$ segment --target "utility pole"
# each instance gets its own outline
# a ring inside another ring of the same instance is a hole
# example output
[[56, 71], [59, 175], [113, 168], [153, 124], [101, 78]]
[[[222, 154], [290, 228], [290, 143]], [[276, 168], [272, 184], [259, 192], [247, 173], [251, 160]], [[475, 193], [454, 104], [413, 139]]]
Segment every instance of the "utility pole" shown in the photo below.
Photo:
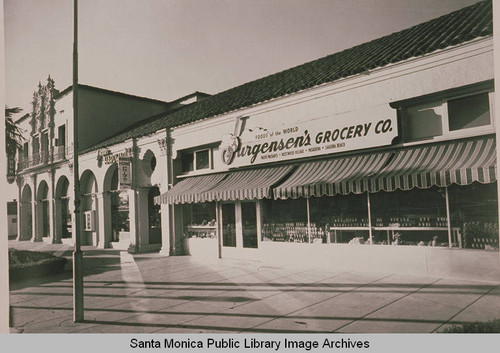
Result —
[[83, 275], [83, 255], [81, 249], [81, 230], [80, 232], [81, 215], [80, 208], [81, 198], [79, 174], [79, 169], [78, 152], [79, 152], [78, 137], [78, 62], [77, 41], [78, 37], [77, 32], [78, 4], [78, 0], [74, 0], [74, 31], [73, 54], [73, 165], [74, 187], [74, 203], [75, 227], [74, 231], [75, 247], [73, 254], [73, 318], [74, 322], [82, 322], [84, 318]]

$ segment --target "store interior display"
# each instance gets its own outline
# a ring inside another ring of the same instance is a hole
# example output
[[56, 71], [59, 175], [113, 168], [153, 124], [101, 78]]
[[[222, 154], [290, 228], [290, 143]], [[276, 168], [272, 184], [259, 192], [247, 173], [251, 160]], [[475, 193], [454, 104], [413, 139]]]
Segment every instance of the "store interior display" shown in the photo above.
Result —
[[183, 205], [184, 227], [184, 236], [187, 238], [195, 237], [200, 238], [216, 238], [216, 226], [215, 203], [200, 203], [198, 204], [187, 204]]
[[294, 242], [304, 243], [311, 242], [326, 242], [325, 230], [321, 227], [317, 227], [316, 224], [311, 224], [310, 231], [306, 223], [300, 222], [292, 223], [265, 223], [262, 227], [262, 241]]
[[[366, 193], [342, 195], [280, 200], [261, 200], [261, 241], [305, 243], [335, 243], [366, 245], [418, 246], [464, 248], [490, 250], [498, 249], [498, 230], [496, 194], [496, 183], [486, 184], [473, 183], [467, 186], [452, 186], [447, 189], [435, 187], [427, 189], [398, 190], [390, 192], [382, 191], [370, 194], [370, 217], [368, 217], [368, 202]], [[183, 204], [185, 232], [185, 237], [216, 238], [215, 203]], [[258, 247], [255, 241], [256, 225], [255, 204], [250, 202], [242, 202], [243, 247]], [[224, 246], [236, 246], [236, 220], [234, 216], [234, 204], [222, 204], [222, 229]], [[448, 227], [448, 218], [446, 204], [447, 191], [449, 199], [450, 227]]]

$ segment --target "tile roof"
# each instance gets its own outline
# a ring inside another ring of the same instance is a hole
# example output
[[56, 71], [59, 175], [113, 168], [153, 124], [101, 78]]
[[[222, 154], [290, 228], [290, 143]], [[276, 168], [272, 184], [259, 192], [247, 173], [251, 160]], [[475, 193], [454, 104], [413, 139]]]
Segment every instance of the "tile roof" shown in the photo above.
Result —
[[[77, 84], [80, 89], [84, 89], [101, 93], [109, 94], [123, 97], [131, 99], [144, 101], [149, 102], [163, 104], [168, 105], [172, 102], [168, 102], [160, 100], [139, 96], [134, 95], [116, 91], [105, 89], [98, 87], [81, 84]], [[57, 100], [68, 94], [73, 91], [73, 86], [71, 85], [57, 94], [54, 98]]]
[[487, 0], [409, 28], [342, 51], [233, 88], [211, 96], [171, 113], [159, 115], [126, 130], [105, 141], [91, 147], [86, 152], [125, 141], [125, 140], [150, 134], [164, 128], [177, 126], [212, 117], [324, 84], [397, 62], [431, 53], [438, 50], [473, 40], [480, 37], [492, 36], [493, 25], [491, 0]]

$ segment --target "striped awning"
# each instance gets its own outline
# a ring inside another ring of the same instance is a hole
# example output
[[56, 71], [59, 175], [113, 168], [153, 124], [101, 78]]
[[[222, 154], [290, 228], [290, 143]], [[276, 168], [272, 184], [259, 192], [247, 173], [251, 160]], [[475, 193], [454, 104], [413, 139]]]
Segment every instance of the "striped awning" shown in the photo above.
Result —
[[292, 170], [293, 166], [282, 166], [280, 167], [265, 168], [241, 171], [230, 172], [226, 178], [216, 186], [200, 195], [201, 200], [206, 201], [219, 201], [236, 200], [255, 199], [272, 198], [271, 188], [283, 179]]
[[314, 196], [319, 197], [328, 195], [356, 193], [362, 193], [368, 189], [369, 178], [382, 168], [389, 158], [391, 154], [390, 152], [383, 153], [369, 154], [312, 162], [300, 165], [294, 173], [283, 183], [278, 187], [274, 189], [274, 199], [280, 199], [306, 197]]
[[394, 156], [388, 164], [378, 172], [376, 177], [370, 181], [370, 191], [374, 192], [379, 190], [392, 191], [396, 189], [409, 190], [416, 187], [421, 188], [429, 188], [433, 186], [445, 187], [452, 184], [467, 185], [474, 182], [489, 183], [497, 181], [496, 145], [495, 138], [492, 136], [460, 141], [453, 141], [419, 147], [418, 146], [402, 149], [396, 152]]
[[218, 174], [190, 177], [180, 181], [171, 189], [159, 196], [155, 197], [155, 204], [170, 204], [189, 203], [204, 202], [200, 200], [200, 195], [206, 191], [214, 187], [226, 177], [226, 174]]
[[447, 187], [452, 184], [467, 185], [473, 182], [488, 183], [497, 181], [496, 149], [495, 138], [493, 136], [459, 141], [452, 141], [423, 146], [417, 146], [390, 151], [307, 163], [302, 165], [282, 184], [274, 190], [274, 199], [280, 199], [293, 198], [355, 193], [362, 193], [366, 191], [375, 192], [382, 190], [391, 191], [398, 189], [409, 190], [416, 187], [421, 188], [429, 188], [433, 186]]

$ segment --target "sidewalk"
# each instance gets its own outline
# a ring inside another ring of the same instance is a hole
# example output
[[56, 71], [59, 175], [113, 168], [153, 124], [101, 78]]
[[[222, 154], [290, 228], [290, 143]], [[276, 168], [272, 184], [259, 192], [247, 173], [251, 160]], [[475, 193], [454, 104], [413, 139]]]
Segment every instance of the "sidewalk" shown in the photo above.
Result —
[[[72, 323], [72, 275], [70, 270], [56, 276], [12, 285], [10, 294], [13, 322], [11, 332], [28, 333], [174, 333], [237, 332], [288, 333], [336, 332], [383, 333], [412, 332], [427, 333], [439, 331], [451, 324], [469, 321], [486, 321], [500, 317], [500, 284], [424, 277], [386, 273], [343, 272], [332, 269], [295, 269], [271, 266], [257, 262], [222, 259], [202, 263], [189, 256], [163, 257], [155, 253], [134, 255], [116, 250], [100, 250], [90, 247], [84, 247], [85, 322]], [[9, 241], [9, 246], [70, 256], [72, 248], [62, 245]]]

